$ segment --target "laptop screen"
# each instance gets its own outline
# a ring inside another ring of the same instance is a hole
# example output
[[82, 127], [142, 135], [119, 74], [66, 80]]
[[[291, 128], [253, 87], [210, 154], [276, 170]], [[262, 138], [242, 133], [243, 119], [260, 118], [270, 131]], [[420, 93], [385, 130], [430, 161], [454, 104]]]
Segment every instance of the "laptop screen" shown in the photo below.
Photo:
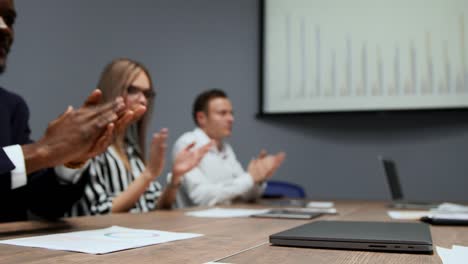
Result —
[[390, 190], [392, 198], [393, 201], [403, 200], [403, 195], [400, 183], [398, 176], [395, 162], [392, 160], [380, 156], [378, 157], [381, 162], [383, 166], [384, 172], [386, 176], [387, 180]]

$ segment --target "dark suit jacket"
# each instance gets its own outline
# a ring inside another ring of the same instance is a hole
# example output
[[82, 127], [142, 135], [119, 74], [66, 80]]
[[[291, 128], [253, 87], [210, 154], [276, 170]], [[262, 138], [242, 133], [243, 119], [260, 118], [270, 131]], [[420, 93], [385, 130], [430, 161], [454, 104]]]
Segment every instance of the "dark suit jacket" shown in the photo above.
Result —
[[[82, 179], [76, 184], [71, 184], [67, 185], [59, 183], [55, 173], [52, 168], [36, 172], [29, 175], [27, 185], [16, 189], [11, 190], [11, 178], [10, 171], [14, 169], [14, 166], [8, 158], [2, 148], [0, 148], [0, 222], [26, 220], [27, 216], [27, 210], [31, 210], [34, 214], [50, 219], [60, 217], [70, 208], [72, 204], [82, 196], [85, 184], [88, 179]], [[26, 144], [31, 142], [30, 135], [30, 129], [28, 124], [29, 112], [27, 105], [21, 97], [0, 87], [0, 147], [18, 144]]]

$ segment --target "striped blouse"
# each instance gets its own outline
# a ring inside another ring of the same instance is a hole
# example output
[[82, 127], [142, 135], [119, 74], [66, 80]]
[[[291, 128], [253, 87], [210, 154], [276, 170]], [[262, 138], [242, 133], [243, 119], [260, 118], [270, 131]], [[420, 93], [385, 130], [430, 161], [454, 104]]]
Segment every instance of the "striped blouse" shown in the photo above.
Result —
[[[128, 171], [113, 146], [111, 146], [102, 154], [93, 158], [83, 173], [82, 177], [89, 177], [89, 181], [85, 187], [84, 193], [83, 197], [74, 204], [66, 216], [77, 216], [90, 215], [107, 214], [111, 212], [113, 200], [122, 192], [139, 176], [145, 167], [136, 150], [131, 144], [128, 144], [126, 151], [129, 159], [131, 171]], [[153, 181], [130, 210], [131, 213], [147, 212], [156, 208], [157, 199], [161, 194], [161, 187], [158, 182]]]

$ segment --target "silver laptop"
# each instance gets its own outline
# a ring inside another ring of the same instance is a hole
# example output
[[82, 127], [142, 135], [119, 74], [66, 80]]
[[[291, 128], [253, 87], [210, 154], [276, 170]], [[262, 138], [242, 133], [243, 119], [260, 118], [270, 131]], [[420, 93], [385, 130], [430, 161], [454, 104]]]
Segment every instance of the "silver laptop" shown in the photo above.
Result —
[[405, 200], [401, 186], [397, 171], [396, 163], [393, 160], [379, 156], [378, 158], [381, 163], [383, 169], [386, 176], [387, 181], [391, 195], [392, 200], [392, 204], [390, 204], [390, 207], [401, 209], [426, 209], [424, 210], [435, 208], [439, 205], [437, 204], [418, 201], [409, 201]]
[[423, 223], [380, 222], [329, 221], [318, 221], [296, 227], [270, 236], [270, 242], [274, 245], [283, 246], [304, 247], [338, 249], [363, 250], [370, 251], [381, 251], [404, 252], [432, 254], [433, 250], [432, 241], [430, 230], [428, 225]]
[[279, 208], [275, 209], [272, 209], [264, 213], [257, 214], [251, 215], [251, 217], [262, 218], [275, 218], [296, 219], [312, 219], [320, 216], [324, 214], [324, 213], [313, 211], [307, 211], [307, 208]]

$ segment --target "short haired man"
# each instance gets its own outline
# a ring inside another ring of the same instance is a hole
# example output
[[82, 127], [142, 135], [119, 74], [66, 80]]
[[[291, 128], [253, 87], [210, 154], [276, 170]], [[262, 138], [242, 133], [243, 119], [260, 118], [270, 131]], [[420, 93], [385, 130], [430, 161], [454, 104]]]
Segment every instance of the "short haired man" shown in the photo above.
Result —
[[232, 148], [225, 140], [231, 133], [234, 120], [231, 102], [223, 91], [214, 89], [201, 93], [196, 99], [193, 106], [193, 118], [197, 126], [194, 130], [183, 134], [176, 142], [173, 149], [173, 157], [188, 145], [195, 142], [195, 147], [199, 147], [211, 141], [216, 143], [201, 161], [197, 167], [181, 177], [181, 186], [177, 198], [177, 205], [181, 207], [201, 205], [212, 205], [229, 203], [234, 200], [249, 201], [258, 198], [264, 190], [264, 181], [273, 174], [285, 158], [285, 154], [281, 152], [275, 155], [268, 155], [265, 151], [261, 152], [258, 158], [251, 160], [245, 172], [238, 161]]
[[[41, 139], [33, 143], [30, 138], [30, 131], [28, 123], [29, 111], [25, 101], [18, 95], [0, 87], [0, 222], [26, 220], [28, 210], [47, 218], [53, 218], [60, 217], [82, 195], [85, 179], [81, 179], [75, 184], [64, 184], [65, 178], [59, 178], [52, 167], [62, 164], [66, 164], [70, 167], [76, 167], [95, 155], [105, 150], [112, 140], [113, 131], [125, 126], [144, 109], [138, 109], [134, 111], [126, 110], [122, 98], [118, 98], [113, 102], [97, 106], [100, 100], [101, 94], [97, 89], [90, 95], [83, 106], [76, 110], [70, 107], [61, 116], [49, 123], [47, 130]], [[13, 0], [0, 0], [0, 74], [5, 70], [8, 53], [13, 42], [13, 27], [16, 16]]]

